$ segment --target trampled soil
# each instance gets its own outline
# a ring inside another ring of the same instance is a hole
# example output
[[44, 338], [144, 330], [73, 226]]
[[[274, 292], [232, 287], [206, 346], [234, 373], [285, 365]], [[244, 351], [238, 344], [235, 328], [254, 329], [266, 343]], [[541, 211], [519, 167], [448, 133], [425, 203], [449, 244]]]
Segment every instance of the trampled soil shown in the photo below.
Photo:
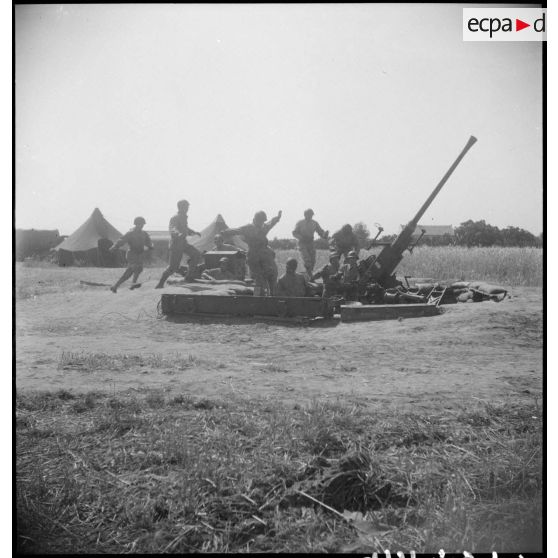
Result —
[[186, 292], [177, 286], [155, 291], [156, 279], [150, 279], [139, 289], [130, 292], [126, 284], [116, 295], [103, 287], [84, 287], [48, 292], [16, 302], [16, 384], [18, 390], [124, 391], [152, 388], [200, 397], [225, 396], [230, 393], [246, 397], [267, 397], [288, 402], [305, 402], [314, 398], [369, 399], [370, 404], [405, 405], [428, 409], [477, 398], [490, 401], [540, 397], [542, 389], [542, 296], [540, 288], [515, 288], [506, 301], [445, 305], [443, 315], [433, 317], [308, 327], [271, 323], [264, 320], [202, 319], [179, 322], [158, 316], [157, 304], [163, 292]]

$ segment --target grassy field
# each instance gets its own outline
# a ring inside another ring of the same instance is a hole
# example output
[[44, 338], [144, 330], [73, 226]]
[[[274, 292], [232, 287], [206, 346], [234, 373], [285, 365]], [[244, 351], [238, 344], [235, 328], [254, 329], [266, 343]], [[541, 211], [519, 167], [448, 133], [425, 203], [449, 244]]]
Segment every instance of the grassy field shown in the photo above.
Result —
[[391, 409], [371, 411], [365, 404], [336, 402], [285, 406], [264, 400], [204, 399], [148, 391], [135, 395], [63, 392], [18, 394], [17, 400], [17, 546], [22, 553], [340, 552], [425, 551], [471, 552], [540, 551], [542, 511], [541, 472], [542, 461], [541, 410], [536, 399], [522, 406], [494, 405], [486, 403], [420, 416]]
[[[540, 368], [541, 306], [519, 297], [498, 305], [460, 305], [451, 323], [412, 326], [405, 321], [385, 326], [388, 332], [350, 326], [340, 331], [341, 341], [335, 346], [334, 331], [304, 332], [259, 324], [231, 326], [212, 334], [215, 325], [157, 322], [153, 284], [122, 296], [80, 285], [80, 280], [111, 284], [123, 269], [63, 268], [36, 261], [16, 265], [17, 313], [22, 329], [16, 344], [19, 374], [67, 378], [68, 390], [33, 391], [18, 389], [16, 400], [16, 445], [17, 551], [24, 553], [343, 552], [370, 554], [384, 549], [423, 552], [541, 551], [542, 541], [542, 411], [534, 376]], [[542, 251], [536, 249], [422, 248], [404, 256], [399, 273], [445, 280], [485, 280], [508, 286], [542, 286]], [[427, 388], [410, 388], [417, 404], [402, 406], [402, 384], [395, 384], [389, 404], [363, 397], [362, 387], [369, 379], [374, 394], [391, 379]], [[237, 382], [246, 371], [251, 385], [271, 384], [270, 396], [240, 390], [224, 395], [217, 378], [226, 373]], [[171, 385], [191, 371], [219, 389], [203, 398], [197, 388], [171, 393]], [[361, 373], [358, 392], [321, 399], [327, 382], [341, 383]], [[449, 378], [460, 378], [453, 400], [427, 398]], [[169, 391], [143, 387], [139, 380], [158, 372], [169, 377]], [[106, 326], [103, 305], [136, 303], [130, 315], [113, 316]], [[105, 374], [110, 381], [94, 392], [79, 383]], [[489, 377], [498, 390], [484, 397], [479, 390], [480, 378]], [[301, 400], [298, 395], [313, 380], [320, 398]], [[347, 353], [366, 353], [374, 345], [375, 367]], [[158, 280], [163, 264], [144, 270], [143, 281]], [[226, 352], [216, 356], [227, 340], [239, 365], [233, 370]], [[279, 251], [276, 256], [280, 272], [296, 251]], [[126, 348], [107, 344], [128, 330], [133, 322], [134, 337], [122, 335]], [[131, 379], [125, 389], [112, 387], [116, 376]], [[327, 261], [327, 251], [318, 253], [318, 267]], [[293, 390], [279, 399], [283, 383]], [[426, 361], [432, 343], [440, 350]], [[285, 366], [286, 352], [291, 347], [292, 359]], [[447, 329], [458, 324], [456, 337]], [[467, 397], [459, 390], [473, 386]]]
[[[543, 253], [541, 249], [533, 248], [475, 248], [453, 247], [430, 247], [424, 246], [415, 248], [412, 254], [407, 252], [397, 270], [397, 276], [428, 277], [438, 281], [469, 280], [481, 280], [495, 283], [505, 286], [542, 286], [543, 267]], [[79, 280], [113, 283], [122, 272], [122, 269], [113, 269], [89, 267], [60, 268], [54, 264], [37, 261], [29, 261], [16, 265], [16, 298], [25, 298], [66, 289], [75, 290], [80, 288]], [[281, 250], [276, 252], [276, 259], [280, 274], [284, 272], [287, 259], [294, 257], [299, 260], [299, 268], [303, 269], [298, 250]], [[141, 280], [158, 279], [165, 265], [161, 260], [146, 268]], [[328, 262], [328, 251], [318, 250], [316, 269]], [[361, 251], [362, 258], [368, 252]]]
[[[507, 286], [542, 286], [543, 266], [543, 249], [533, 248], [498, 248], [434, 247], [422, 246], [415, 249], [412, 253], [406, 252], [396, 272], [398, 276], [427, 277], [440, 281], [466, 280], [470, 281], [479, 280], [491, 282]], [[301, 260], [296, 250], [277, 251], [277, 261], [282, 270], [287, 259], [293, 257]], [[316, 269], [328, 262], [328, 251], [318, 251]], [[368, 252], [362, 250], [359, 256], [363, 257], [369, 253], [378, 253], [378, 249]]]

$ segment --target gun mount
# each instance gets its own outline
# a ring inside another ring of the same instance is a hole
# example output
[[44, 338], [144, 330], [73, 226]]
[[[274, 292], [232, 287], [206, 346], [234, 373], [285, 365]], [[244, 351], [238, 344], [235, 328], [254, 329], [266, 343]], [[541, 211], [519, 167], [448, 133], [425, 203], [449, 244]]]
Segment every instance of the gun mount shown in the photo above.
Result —
[[[465, 155], [478, 139], [471, 135], [466, 145], [435, 188], [416, 214], [391, 244], [384, 246], [378, 256], [369, 261], [367, 273], [368, 279], [376, 282], [385, 288], [395, 287], [398, 283], [394, 275], [395, 270], [402, 259], [405, 251], [411, 246], [412, 236], [420, 220]], [[374, 242], [370, 244], [373, 246]]]

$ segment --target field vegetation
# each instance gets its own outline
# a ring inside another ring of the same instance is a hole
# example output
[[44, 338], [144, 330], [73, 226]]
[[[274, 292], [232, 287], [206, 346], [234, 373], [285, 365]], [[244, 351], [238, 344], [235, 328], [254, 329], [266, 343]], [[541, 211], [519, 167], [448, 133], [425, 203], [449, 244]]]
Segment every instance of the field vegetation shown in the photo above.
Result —
[[[412, 253], [406, 252], [396, 272], [399, 277], [406, 276], [428, 278], [438, 281], [475, 280], [487, 281], [507, 286], [522, 286], [541, 287], [543, 279], [543, 250], [538, 248], [500, 247], [441, 247], [419, 246]], [[80, 280], [112, 284], [121, 272], [114, 268], [78, 267], [62, 268], [52, 263], [31, 260], [16, 265], [16, 298], [27, 298], [44, 293], [83, 289]], [[301, 270], [302, 264], [298, 250], [276, 250], [276, 259], [280, 274], [284, 272], [287, 259], [292, 257], [297, 258]], [[157, 260], [145, 268], [141, 280], [158, 280], [166, 262]], [[327, 263], [329, 252], [325, 250], [318, 250], [316, 270]], [[371, 253], [377, 253], [377, 248], [372, 251], [361, 251], [361, 257]]]
[[52, 393], [29, 393], [17, 395], [17, 543], [19, 552], [32, 553], [341, 552], [424, 551], [471, 552], [540, 551], [542, 509], [541, 504], [541, 410], [536, 399], [522, 405], [494, 404], [478, 401], [472, 406], [419, 415], [394, 408], [372, 410], [357, 401], [282, 405], [268, 400], [202, 399], [150, 390], [137, 394], [74, 393], [64, 390]]

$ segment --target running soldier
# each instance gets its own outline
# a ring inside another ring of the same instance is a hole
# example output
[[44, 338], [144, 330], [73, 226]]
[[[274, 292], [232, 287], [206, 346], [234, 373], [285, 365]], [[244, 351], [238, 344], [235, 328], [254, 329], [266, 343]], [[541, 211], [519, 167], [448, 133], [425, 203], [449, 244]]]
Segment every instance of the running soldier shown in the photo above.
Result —
[[169, 230], [171, 237], [169, 245], [169, 249], [170, 255], [168, 268], [164, 271], [159, 282], [155, 288], [163, 288], [166, 281], [173, 273], [179, 271], [182, 258], [185, 252], [189, 258], [188, 265], [188, 272], [186, 276], [186, 280], [193, 280], [197, 272], [197, 266], [201, 259], [201, 254], [196, 248], [188, 243], [186, 237], [193, 235], [201, 236], [201, 234], [193, 230], [188, 227], [188, 216], [189, 202], [185, 200], [181, 200], [177, 203], [178, 213], [171, 218], [169, 224]]
[[308, 278], [310, 278], [314, 269], [316, 260], [316, 250], [314, 244], [314, 233], [318, 233], [321, 238], [328, 239], [329, 231], [324, 231], [318, 223], [313, 219], [314, 211], [308, 208], [304, 213], [304, 219], [297, 222], [295, 228], [292, 233], [293, 237], [298, 240], [298, 246], [306, 271]]
[[153, 250], [153, 245], [148, 233], [142, 230], [146, 220], [142, 217], [136, 217], [134, 220], [134, 228], [129, 231], [110, 248], [110, 252], [114, 252], [125, 244], [128, 244], [128, 249], [126, 254], [127, 268], [120, 278], [110, 289], [115, 294], [119, 286], [126, 281], [129, 277], [133, 276], [132, 283], [130, 290], [138, 288], [142, 285], [137, 282], [143, 269], [143, 265], [145, 248], [149, 250]]
[[263, 211], [258, 211], [254, 216], [252, 224], [248, 224], [238, 228], [227, 229], [221, 233], [224, 237], [229, 237], [235, 235], [240, 235], [248, 245], [247, 263], [249, 267], [251, 276], [255, 283], [254, 292], [254, 296], [273, 296], [275, 293], [278, 273], [277, 266], [275, 262], [275, 253], [268, 245], [267, 233], [279, 222], [283, 211], [279, 211], [276, 217], [267, 222], [267, 214]]

